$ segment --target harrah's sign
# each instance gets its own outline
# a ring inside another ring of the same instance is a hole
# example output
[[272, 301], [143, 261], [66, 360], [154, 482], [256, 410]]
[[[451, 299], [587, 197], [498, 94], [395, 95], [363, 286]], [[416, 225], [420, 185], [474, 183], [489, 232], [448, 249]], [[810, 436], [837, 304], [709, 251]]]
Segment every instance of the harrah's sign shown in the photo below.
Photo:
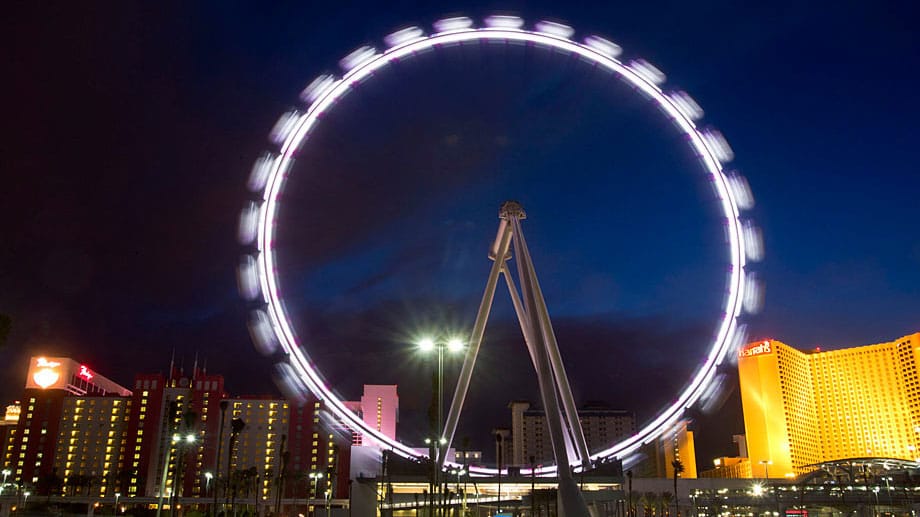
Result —
[[764, 341], [749, 345], [741, 349], [738, 354], [739, 358], [751, 357], [759, 355], [768, 354], [772, 353], [771, 341]]

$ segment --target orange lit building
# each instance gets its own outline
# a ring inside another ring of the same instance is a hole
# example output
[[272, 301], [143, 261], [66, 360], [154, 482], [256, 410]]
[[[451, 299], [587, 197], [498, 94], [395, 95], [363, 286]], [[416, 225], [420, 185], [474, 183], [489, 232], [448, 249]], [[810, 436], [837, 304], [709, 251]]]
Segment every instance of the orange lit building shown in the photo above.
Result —
[[748, 452], [753, 477], [789, 477], [803, 473], [806, 465], [847, 458], [881, 457], [914, 460], [920, 458], [920, 382], [917, 369], [920, 358], [920, 332], [890, 342], [839, 350], [802, 352], [775, 340], [758, 341], [745, 346], [739, 353], [738, 365]]
[[664, 457], [665, 477], [674, 478], [674, 460], [679, 461], [684, 470], [681, 472], [679, 477], [687, 479], [697, 478], [697, 471], [694, 435], [692, 431], [688, 430], [686, 421], [682, 421], [661, 439], [661, 448], [664, 453]]

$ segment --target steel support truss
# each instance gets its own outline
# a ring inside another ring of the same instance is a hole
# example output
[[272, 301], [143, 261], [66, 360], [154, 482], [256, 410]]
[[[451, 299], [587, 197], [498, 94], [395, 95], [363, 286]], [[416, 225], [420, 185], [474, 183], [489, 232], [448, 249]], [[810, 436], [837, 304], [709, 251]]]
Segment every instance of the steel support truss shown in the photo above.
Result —
[[[467, 393], [500, 275], [505, 279], [527, 348], [536, 371], [542, 404], [546, 414], [559, 483], [559, 515], [566, 517], [589, 516], [587, 507], [572, 474], [570, 458], [576, 458], [583, 469], [590, 469], [591, 462], [584, 435], [544, 299], [521, 226], [526, 214], [519, 203], [507, 200], [502, 206], [499, 214], [500, 222], [496, 238], [491, 248], [489, 256], [493, 263], [479, 308], [444, 429], [440, 436], [444, 438], [436, 458], [439, 470], [443, 467], [446, 454], [454, 438], [460, 415]], [[517, 274], [520, 288], [519, 292], [509, 268], [512, 244], [517, 264]]]

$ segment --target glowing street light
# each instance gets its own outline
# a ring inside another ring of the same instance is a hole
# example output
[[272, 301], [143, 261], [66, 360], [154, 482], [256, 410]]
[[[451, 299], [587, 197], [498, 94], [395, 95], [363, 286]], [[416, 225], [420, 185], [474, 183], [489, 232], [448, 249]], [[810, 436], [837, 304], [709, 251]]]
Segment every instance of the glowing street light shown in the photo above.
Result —
[[418, 344], [419, 349], [423, 352], [428, 352], [434, 350], [435, 347], [435, 343], [433, 339], [427, 337], [420, 340]]
[[768, 466], [772, 464], [772, 460], [762, 460], [758, 463], [764, 466], [764, 477], [765, 479], [769, 479], [769, 475]]
[[12, 473], [10, 469], [3, 469], [2, 471], [3, 481], [1, 485], [0, 483], [0, 495], [2, 495], [3, 489], [4, 489], [7, 482], [7, 480], [8, 476]]
[[459, 338], [453, 337], [444, 342], [436, 342], [432, 337], [424, 337], [417, 342], [418, 350], [424, 353], [437, 351], [437, 379], [436, 396], [438, 404], [437, 411], [437, 435], [439, 443], [443, 433], [442, 424], [442, 416], [443, 410], [442, 405], [443, 383], [443, 359], [445, 349], [448, 353], [455, 354], [461, 352], [465, 349], [465, 343]]
[[212, 472], [208, 471], [204, 473], [204, 476], [206, 480], [206, 488], [205, 493], [208, 494], [211, 481], [213, 479], [214, 475]]
[[456, 493], [459, 501], [462, 505], [463, 514], [465, 514], [465, 505], [466, 497], [465, 490], [461, 497], [460, 489], [461, 477], [467, 473], [466, 469], [460, 468], [450, 470], [450, 474], [456, 475]]
[[[167, 499], [173, 500], [173, 506], [175, 506], [177, 497], [175, 499], [173, 496], [178, 496], [178, 486], [174, 493], [171, 488], [168, 491], [166, 486], [171, 455], [172, 447], [165, 447], [165, 456], [163, 464], [163, 471], [161, 476], [160, 487], [157, 504], [157, 509], [156, 516], [160, 517], [162, 511], [164, 495], [168, 494]], [[174, 433], [171, 437], [171, 442], [173, 446], [178, 448], [180, 443], [183, 439], [182, 435], [178, 433]], [[190, 445], [195, 443], [197, 438], [194, 432], [190, 432], [185, 435], [184, 442]], [[181, 454], [181, 450], [177, 453]]]
[[444, 434], [442, 421], [443, 409], [443, 359], [445, 349], [450, 353], [457, 353], [463, 351], [465, 347], [463, 341], [455, 337], [451, 338], [446, 342], [436, 342], [433, 338], [425, 336], [417, 342], [420, 352], [427, 353], [437, 350], [436, 398], [437, 402], [436, 421], [436, 433], [435, 440], [438, 445], [434, 445], [431, 439], [426, 439], [426, 444], [430, 445], [432, 468], [432, 480], [430, 492], [433, 498], [434, 490], [440, 490], [439, 470], [438, 465], [440, 465], [439, 458], [441, 447], [446, 441]]
[[116, 492], [114, 493], [115, 499], [115, 503], [113, 509], [113, 514], [117, 514], [118, 512], [118, 501], [121, 496], [121, 492]]
[[[318, 494], [318, 484], [319, 480], [323, 478], [324, 474], [321, 472], [309, 472], [308, 477], [313, 481], [313, 499], [316, 499]], [[311, 515], [315, 515], [315, 505], [311, 505], [311, 508], [313, 508]]]
[[463, 341], [457, 338], [451, 338], [447, 343], [447, 347], [449, 352], [455, 353], [463, 351], [464, 347]]

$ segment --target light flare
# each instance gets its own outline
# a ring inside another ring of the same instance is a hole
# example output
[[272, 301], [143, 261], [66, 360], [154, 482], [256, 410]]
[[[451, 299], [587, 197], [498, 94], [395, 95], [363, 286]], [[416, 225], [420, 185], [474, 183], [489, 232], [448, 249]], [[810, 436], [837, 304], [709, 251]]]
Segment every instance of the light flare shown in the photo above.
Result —
[[519, 29], [524, 25], [524, 21], [520, 17], [507, 15], [493, 15], [485, 18], [485, 25], [490, 28], [501, 29]]
[[332, 75], [321, 75], [307, 85], [300, 95], [301, 100], [309, 104], [314, 102], [318, 98], [322, 96], [329, 89], [335, 85], [336, 81]]
[[299, 118], [299, 113], [296, 111], [291, 111], [283, 114], [278, 120], [270, 133], [270, 141], [276, 144], [280, 144], [287, 139], [294, 126]]
[[575, 32], [573, 28], [567, 25], [551, 21], [547, 21], [540, 21], [535, 24], [536, 33], [537, 32], [565, 39], [570, 38]]
[[443, 33], [468, 29], [473, 26], [473, 22], [469, 17], [452, 17], [439, 20], [434, 23], [433, 26], [438, 33]]
[[385, 43], [390, 47], [394, 47], [411, 42], [424, 38], [424, 32], [420, 27], [412, 26], [394, 32], [384, 37]]
[[639, 74], [642, 78], [651, 83], [657, 85], [663, 84], [666, 80], [665, 74], [652, 64], [642, 59], [637, 59], [630, 62], [629, 66], [635, 73]]
[[610, 58], [614, 59], [618, 57], [622, 54], [622, 48], [617, 44], [609, 40], [599, 36], [593, 35], [585, 37], [585, 45], [590, 48]]
[[374, 48], [367, 46], [362, 46], [350, 53], [339, 61], [339, 64], [342, 69], [346, 71], [350, 71], [372, 60], [377, 54]]

